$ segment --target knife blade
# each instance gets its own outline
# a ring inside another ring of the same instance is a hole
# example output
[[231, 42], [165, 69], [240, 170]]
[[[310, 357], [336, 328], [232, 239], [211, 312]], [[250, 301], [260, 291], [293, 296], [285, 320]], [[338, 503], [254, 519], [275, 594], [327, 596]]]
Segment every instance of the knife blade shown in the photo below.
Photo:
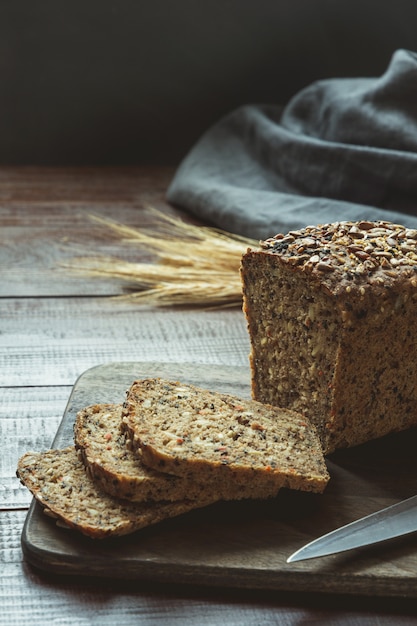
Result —
[[416, 495], [338, 528], [308, 543], [296, 551], [287, 559], [287, 563], [326, 556], [374, 544], [415, 532], [417, 528], [417, 495]]

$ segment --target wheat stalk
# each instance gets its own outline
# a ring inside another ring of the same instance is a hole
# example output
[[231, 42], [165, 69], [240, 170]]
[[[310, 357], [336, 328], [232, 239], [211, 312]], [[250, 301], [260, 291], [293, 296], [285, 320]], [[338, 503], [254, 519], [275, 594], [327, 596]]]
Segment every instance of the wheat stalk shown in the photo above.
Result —
[[150, 227], [141, 230], [104, 218], [92, 216], [93, 220], [110, 229], [127, 245], [132, 245], [151, 253], [157, 258], [155, 263], [133, 263], [110, 257], [85, 256], [74, 260], [70, 266], [73, 270], [95, 276], [116, 278], [127, 281], [135, 286], [135, 291], [118, 298], [133, 300], [139, 303], [160, 306], [198, 305], [209, 306], [235, 306], [241, 304], [242, 293], [239, 269], [242, 253], [249, 247], [257, 246], [259, 242], [211, 227], [194, 225], [152, 209], [149, 210], [157, 216], [158, 228]]

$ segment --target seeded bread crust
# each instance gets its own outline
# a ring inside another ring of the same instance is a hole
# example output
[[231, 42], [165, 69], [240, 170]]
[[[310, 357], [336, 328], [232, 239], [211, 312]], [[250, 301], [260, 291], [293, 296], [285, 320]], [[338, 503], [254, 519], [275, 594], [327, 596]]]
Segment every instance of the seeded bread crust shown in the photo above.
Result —
[[300, 230], [278, 235], [261, 243], [260, 249], [249, 249], [242, 259], [243, 309], [246, 315], [251, 346], [252, 396], [255, 400], [289, 408], [308, 416], [317, 428], [325, 454], [340, 448], [355, 445], [417, 424], [417, 294], [417, 231], [387, 222], [359, 221], [310, 226]]
[[317, 492], [323, 492], [329, 479], [318, 436], [308, 420], [292, 411], [264, 405], [260, 403], [202, 389], [178, 382], [159, 379], [147, 379], [134, 382], [128, 392], [123, 411], [123, 427], [131, 438], [133, 447], [141, 451], [143, 463], [157, 470], [171, 473], [185, 478], [217, 483], [220, 491], [233, 493], [240, 489], [245, 490], [247, 497], [257, 498], [275, 495], [282, 487]]
[[177, 501], [183, 499], [194, 500], [210, 494], [214, 500], [219, 497], [215, 484], [208, 493], [208, 487], [196, 481], [186, 480], [171, 474], [159, 472], [145, 466], [141, 459], [141, 455], [131, 449], [126, 443], [126, 433], [121, 431], [122, 417], [122, 406], [111, 404], [97, 404], [85, 408], [78, 412], [74, 426], [74, 439], [75, 445], [89, 474], [100, 486], [106, 492], [114, 496], [136, 502], [151, 500]]
[[210, 504], [213, 501], [208, 498], [197, 501], [158, 502], [135, 504], [116, 499], [102, 491], [89, 477], [73, 446], [63, 449], [54, 449], [39, 453], [27, 452], [18, 462], [17, 475], [23, 484], [28, 488], [39, 503], [45, 507], [45, 512], [56, 519], [58, 524], [74, 529], [93, 539], [101, 539], [112, 536], [122, 536], [169, 518], [182, 514], [196, 508]]

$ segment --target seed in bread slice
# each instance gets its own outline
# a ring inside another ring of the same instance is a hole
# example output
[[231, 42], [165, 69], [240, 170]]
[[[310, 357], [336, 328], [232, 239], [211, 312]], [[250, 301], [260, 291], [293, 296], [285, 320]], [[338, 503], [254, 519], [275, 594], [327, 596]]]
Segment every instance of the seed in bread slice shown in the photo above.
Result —
[[91, 538], [100, 539], [111, 536], [119, 536], [128, 534], [145, 527], [211, 503], [207, 498], [197, 501], [183, 500], [175, 502], [157, 502], [136, 504], [119, 500], [103, 492], [87, 474], [82, 462], [78, 457], [74, 446], [63, 449], [54, 449], [39, 453], [29, 452], [22, 456], [18, 462], [17, 475], [21, 481], [31, 492], [37, 501], [42, 504], [48, 514], [56, 518], [59, 523], [74, 529]]
[[191, 385], [159, 379], [145, 379], [134, 382], [128, 392], [123, 410], [123, 427], [132, 439], [133, 446], [141, 451], [143, 463], [154, 469], [187, 478], [198, 477], [198, 481], [217, 482], [221, 491], [236, 490], [239, 486], [254, 498], [264, 497], [267, 492], [277, 492], [282, 487], [323, 493], [329, 478], [319, 439], [314, 428], [305, 417], [287, 409], [283, 409], [199, 388]]
[[[126, 433], [121, 431], [122, 415], [122, 406], [113, 404], [96, 404], [84, 408], [77, 413], [74, 428], [74, 438], [75, 446], [81, 456], [83, 462], [91, 476], [100, 486], [106, 492], [117, 497], [137, 502], [149, 500], [159, 500], [173, 501], [184, 499], [200, 499], [204, 491], [204, 485], [195, 481], [190, 481], [174, 475], [154, 470], [144, 465], [141, 461], [140, 455], [131, 450], [126, 444]], [[213, 489], [213, 500], [217, 497]]]
[[201, 499], [202, 495], [217, 500], [234, 500], [254, 497], [267, 498], [275, 496], [278, 490], [276, 480], [273, 476], [254, 492], [254, 487], [251, 483], [229, 482], [223, 483], [216, 480], [202, 480], [192, 472], [187, 476], [182, 477], [149, 468], [143, 463], [140, 449], [135, 451], [126, 441], [126, 433], [122, 432], [121, 405], [98, 404], [86, 407], [78, 412], [74, 426], [74, 436], [75, 446], [88, 472], [104, 491], [114, 496], [136, 502], [149, 500], [168, 501]]

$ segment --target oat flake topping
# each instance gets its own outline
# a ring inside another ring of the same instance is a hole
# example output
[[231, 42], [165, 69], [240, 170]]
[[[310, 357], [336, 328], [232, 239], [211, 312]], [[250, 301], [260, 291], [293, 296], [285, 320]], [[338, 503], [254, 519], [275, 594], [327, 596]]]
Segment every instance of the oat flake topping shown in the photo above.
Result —
[[356, 222], [343, 221], [317, 226], [308, 226], [300, 230], [292, 231], [285, 235], [281, 233], [260, 243], [261, 248], [269, 252], [278, 254], [288, 264], [298, 266], [307, 271], [323, 275], [336, 273], [346, 278], [366, 278], [367, 282], [382, 281], [384, 277], [393, 278], [404, 272], [413, 276], [417, 287], [417, 230], [409, 229], [404, 226], [385, 221], [362, 221]]

